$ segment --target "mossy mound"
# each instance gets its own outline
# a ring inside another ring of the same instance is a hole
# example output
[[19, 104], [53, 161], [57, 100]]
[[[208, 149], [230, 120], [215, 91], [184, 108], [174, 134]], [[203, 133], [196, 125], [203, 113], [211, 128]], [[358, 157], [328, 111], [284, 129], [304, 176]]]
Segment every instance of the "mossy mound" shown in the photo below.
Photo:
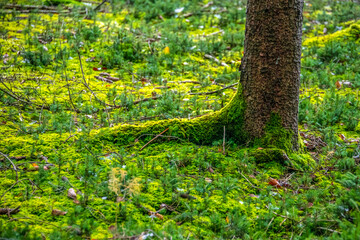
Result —
[[352, 41], [359, 42], [360, 40], [360, 23], [358, 22], [357, 22], [352, 24], [344, 29], [328, 35], [323, 36], [319, 36], [306, 39], [303, 43], [303, 46], [310, 46], [314, 45], [319, 46], [324, 46], [327, 42], [343, 40], [348, 41]]

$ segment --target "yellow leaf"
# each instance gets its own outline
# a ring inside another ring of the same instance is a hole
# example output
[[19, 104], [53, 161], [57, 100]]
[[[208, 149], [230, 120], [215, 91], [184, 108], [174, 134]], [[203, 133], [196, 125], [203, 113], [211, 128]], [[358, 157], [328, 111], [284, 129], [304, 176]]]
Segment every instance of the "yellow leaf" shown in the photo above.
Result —
[[163, 51], [165, 55], [166, 54], [170, 54], [170, 49], [167, 45], [167, 47], [165, 47]]
[[229, 223], [229, 217], [227, 215], [226, 220], [226, 222]]
[[35, 163], [31, 163], [31, 165], [35, 168], [33, 169], [38, 170], [39, 168], [39, 166]]

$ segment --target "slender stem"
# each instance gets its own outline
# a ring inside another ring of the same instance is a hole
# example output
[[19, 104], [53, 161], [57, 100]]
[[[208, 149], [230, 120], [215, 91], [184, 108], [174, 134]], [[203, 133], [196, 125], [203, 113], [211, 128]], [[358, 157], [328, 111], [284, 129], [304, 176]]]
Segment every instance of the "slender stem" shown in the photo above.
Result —
[[0, 153], [0, 154], [6, 158], [11, 164], [12, 165], [14, 170], [16, 174], [16, 181], [18, 181], [18, 174], [17, 169], [15, 165], [8, 156], [4, 154], [1, 152]]

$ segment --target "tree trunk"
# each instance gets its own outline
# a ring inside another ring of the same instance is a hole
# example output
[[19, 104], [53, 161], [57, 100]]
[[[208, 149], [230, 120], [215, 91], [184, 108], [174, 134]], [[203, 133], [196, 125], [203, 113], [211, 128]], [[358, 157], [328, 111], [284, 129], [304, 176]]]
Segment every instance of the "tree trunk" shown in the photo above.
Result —
[[101, 141], [106, 140], [124, 144], [135, 141], [139, 137], [150, 133], [158, 134], [168, 129], [167, 134], [173, 136], [199, 144], [211, 144], [226, 137], [226, 141], [231, 141], [240, 145], [252, 145], [270, 149], [269, 153], [277, 153], [290, 152], [298, 150], [298, 113], [300, 74], [302, 19], [303, 0], [248, 0], [244, 55], [241, 67], [241, 76], [238, 91], [227, 105], [219, 111], [197, 118], [189, 120], [185, 119], [176, 119], [148, 122], [141, 125], [120, 125], [107, 130], [94, 131], [94, 141]]
[[282, 127], [289, 131], [293, 150], [298, 150], [298, 110], [300, 78], [301, 51], [302, 19], [303, 0], [248, 0], [247, 7], [247, 14], [244, 50], [244, 55], [240, 69], [241, 71], [241, 81], [243, 92], [243, 97], [245, 102], [244, 125], [245, 130], [251, 139], [263, 138], [266, 134], [266, 128], [271, 122], [271, 118], [276, 115], [280, 120]]

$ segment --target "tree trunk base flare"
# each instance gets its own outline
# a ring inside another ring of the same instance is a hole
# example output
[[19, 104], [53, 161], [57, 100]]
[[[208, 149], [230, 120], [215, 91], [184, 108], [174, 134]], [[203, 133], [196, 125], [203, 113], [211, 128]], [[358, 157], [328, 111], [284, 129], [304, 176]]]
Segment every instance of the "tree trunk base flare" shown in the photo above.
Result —
[[273, 148], [280, 149], [288, 153], [293, 152], [293, 142], [292, 144], [293, 133], [289, 130], [285, 129], [282, 125], [280, 117], [276, 114], [272, 114], [270, 119], [265, 128], [265, 133], [262, 138], [250, 139], [249, 134], [245, 131], [244, 124], [244, 117], [245, 103], [242, 94], [241, 84], [239, 84], [238, 90], [229, 103], [222, 109], [216, 112], [200, 117], [192, 119], [174, 119], [155, 121], [150, 121], [146, 123], [138, 125], [123, 124], [110, 128], [96, 130], [91, 132], [91, 140], [99, 143], [100, 145], [102, 141], [109, 141], [119, 145], [126, 145], [134, 142], [140, 136], [144, 134], [158, 134], [168, 128], [167, 134], [176, 137], [201, 145], [209, 145], [216, 141], [222, 140], [224, 133], [224, 125], [225, 129], [226, 141], [231, 141], [239, 145], [250, 146], [256, 146], [264, 148]]

